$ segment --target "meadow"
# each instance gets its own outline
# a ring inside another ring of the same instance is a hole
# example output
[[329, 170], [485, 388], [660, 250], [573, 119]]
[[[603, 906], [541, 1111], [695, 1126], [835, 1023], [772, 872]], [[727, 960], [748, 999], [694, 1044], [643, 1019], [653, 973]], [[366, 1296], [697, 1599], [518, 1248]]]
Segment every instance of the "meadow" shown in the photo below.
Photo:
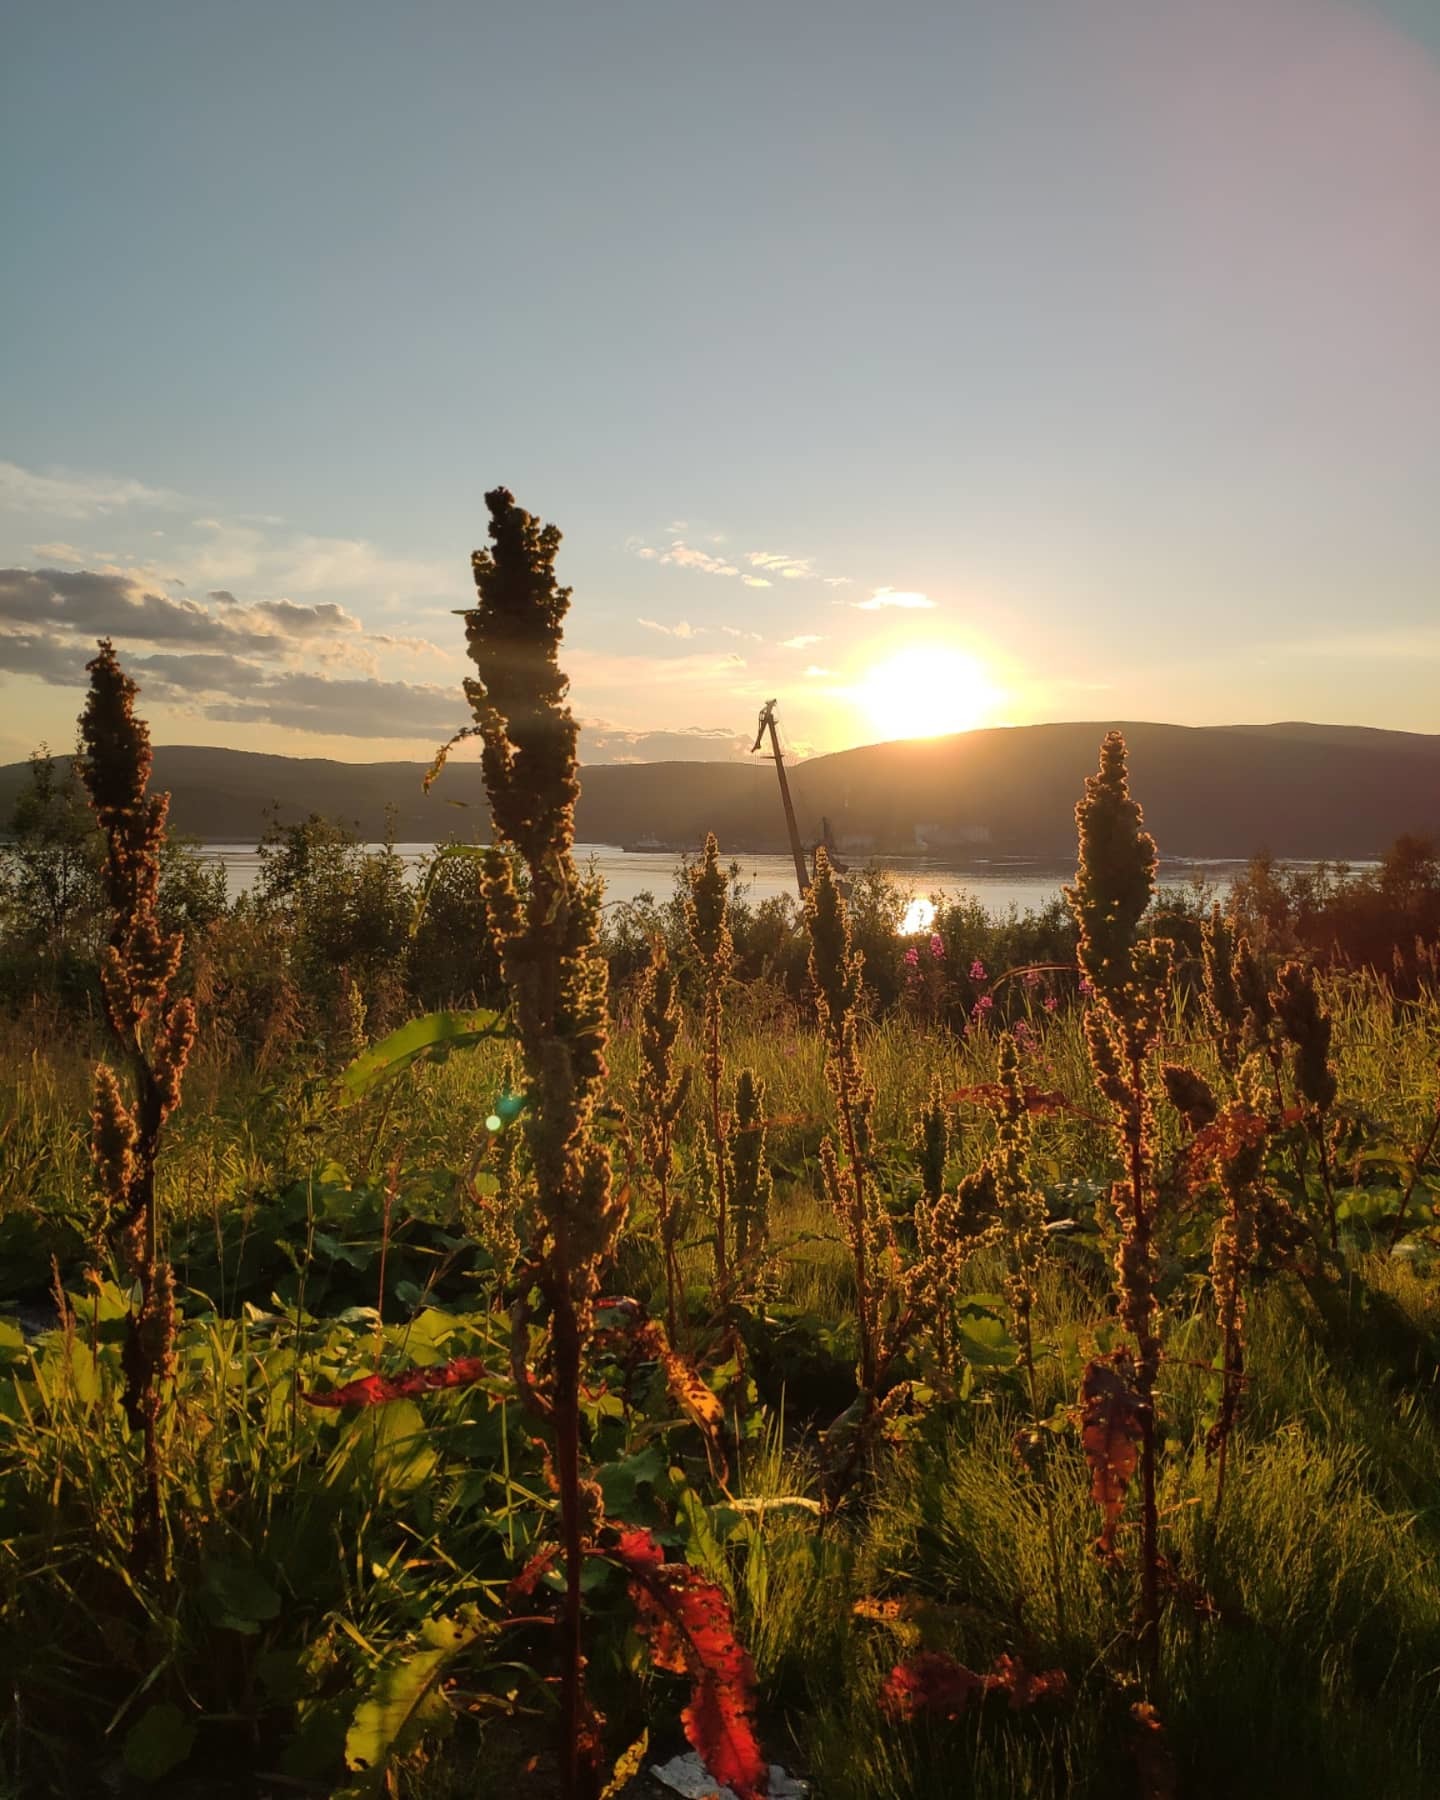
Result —
[[[1440, 1764], [1440, 1261], [1440, 994], [1433, 947], [1395, 931], [1385, 958], [1324, 956], [1298, 929], [1317, 901], [1261, 867], [1223, 915], [1200, 895], [1161, 894], [1119, 736], [1077, 777], [1077, 874], [1068, 909], [996, 922], [955, 907], [911, 940], [895, 936], [905, 901], [875, 877], [843, 890], [820, 853], [805, 909], [749, 906], [712, 843], [673, 896], [607, 916], [569, 851], [575, 744], [556, 663], [566, 596], [552, 581], [557, 537], [497, 492], [467, 629], [498, 851], [442, 853], [420, 892], [320, 823], [275, 836], [259, 903], [232, 909], [165, 838], [134, 692], [108, 648], [92, 664], [84, 776], [98, 819], [48, 847], [91, 873], [98, 925], [77, 914], [43, 955], [21, 943], [35, 908], [12, 903], [0, 1069], [0, 1792], [29, 1795], [653, 1795], [649, 1766], [691, 1746], [745, 1800], [782, 1764], [824, 1800], [958, 1796], [1429, 1796]], [[1373, 934], [1413, 898], [1414, 846], [1380, 883], [1331, 891]]]

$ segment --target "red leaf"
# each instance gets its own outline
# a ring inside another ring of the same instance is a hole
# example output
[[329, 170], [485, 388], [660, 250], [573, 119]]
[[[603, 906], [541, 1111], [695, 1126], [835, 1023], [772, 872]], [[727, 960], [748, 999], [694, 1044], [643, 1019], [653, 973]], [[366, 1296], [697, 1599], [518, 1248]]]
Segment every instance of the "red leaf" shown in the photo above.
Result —
[[992, 1674], [986, 1678], [986, 1692], [1005, 1692], [1014, 1711], [1043, 1701], [1064, 1701], [1070, 1698], [1069, 1676], [1061, 1669], [1033, 1672], [1027, 1669], [1022, 1661], [1002, 1654], [995, 1662]]
[[1141, 1400], [1124, 1378], [1130, 1368], [1128, 1354], [1119, 1351], [1113, 1362], [1094, 1360], [1086, 1366], [1082, 1380], [1082, 1446], [1092, 1474], [1091, 1494], [1102, 1513], [1102, 1530], [1095, 1547], [1106, 1559], [1115, 1556], [1114, 1537], [1127, 1491], [1137, 1465], [1141, 1440]]
[[558, 1543], [545, 1546], [528, 1560], [522, 1569], [508, 1584], [507, 1597], [511, 1601], [533, 1595], [541, 1579], [558, 1560], [562, 1548]]
[[880, 1698], [882, 1709], [892, 1718], [909, 1721], [925, 1716], [956, 1720], [974, 1700], [982, 1700], [992, 1694], [1004, 1693], [1012, 1710], [1022, 1709], [1043, 1700], [1063, 1701], [1069, 1698], [1069, 1677], [1060, 1668], [1032, 1674], [1020, 1660], [1001, 1654], [988, 1674], [980, 1675], [943, 1652], [921, 1651], [894, 1666], [883, 1685]]
[[325, 1393], [302, 1392], [302, 1396], [311, 1406], [334, 1409], [368, 1407], [415, 1396], [428, 1391], [466, 1386], [490, 1377], [492, 1373], [479, 1357], [463, 1357], [442, 1365], [407, 1369], [390, 1376], [376, 1374], [361, 1378]]
[[754, 1727], [755, 1681], [752, 1659], [736, 1638], [729, 1604], [720, 1588], [686, 1563], [665, 1563], [663, 1552], [646, 1529], [621, 1528], [617, 1547], [608, 1553], [625, 1569], [640, 1628], [649, 1640], [652, 1660], [658, 1669], [689, 1676], [692, 1698], [681, 1714], [686, 1736], [716, 1783], [731, 1787], [741, 1800], [756, 1800], [768, 1790], [768, 1767], [759, 1746]]
[[880, 1701], [882, 1709], [892, 1718], [909, 1721], [926, 1715], [954, 1719], [965, 1711], [975, 1693], [983, 1688], [983, 1678], [942, 1652], [921, 1651], [893, 1667], [881, 1690]]

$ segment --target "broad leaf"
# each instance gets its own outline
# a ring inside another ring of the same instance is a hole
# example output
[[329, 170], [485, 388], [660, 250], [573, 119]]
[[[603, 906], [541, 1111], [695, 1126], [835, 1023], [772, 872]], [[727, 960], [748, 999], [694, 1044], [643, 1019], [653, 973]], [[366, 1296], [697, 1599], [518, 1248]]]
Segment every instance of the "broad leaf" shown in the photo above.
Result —
[[508, 1035], [508, 1023], [503, 1015], [487, 1008], [461, 1012], [438, 1011], [410, 1020], [359, 1056], [342, 1072], [341, 1081], [346, 1091], [355, 1098], [364, 1096], [386, 1080], [392, 1079], [423, 1057], [442, 1061], [452, 1050], [469, 1047], [484, 1040]]
[[685, 1563], [666, 1563], [661, 1548], [647, 1531], [621, 1528], [618, 1546], [608, 1553], [626, 1572], [640, 1630], [648, 1638], [653, 1664], [664, 1671], [689, 1676], [692, 1698], [681, 1714], [686, 1736], [717, 1785], [732, 1787], [739, 1800], [756, 1800], [768, 1790], [768, 1766], [760, 1750], [754, 1727], [755, 1679], [751, 1658], [735, 1636], [730, 1606], [721, 1589]]
[[172, 1702], [163, 1702], [148, 1707], [126, 1734], [122, 1755], [125, 1768], [130, 1775], [147, 1784], [159, 1781], [187, 1759], [196, 1739], [196, 1729]]
[[373, 1680], [368, 1694], [356, 1710], [345, 1741], [346, 1766], [363, 1777], [351, 1791], [356, 1794], [382, 1794], [389, 1765], [415, 1750], [426, 1733], [447, 1730], [452, 1718], [439, 1687], [447, 1666], [479, 1637], [478, 1632], [444, 1616], [428, 1622], [423, 1630], [424, 1646], [398, 1662], [380, 1668]]

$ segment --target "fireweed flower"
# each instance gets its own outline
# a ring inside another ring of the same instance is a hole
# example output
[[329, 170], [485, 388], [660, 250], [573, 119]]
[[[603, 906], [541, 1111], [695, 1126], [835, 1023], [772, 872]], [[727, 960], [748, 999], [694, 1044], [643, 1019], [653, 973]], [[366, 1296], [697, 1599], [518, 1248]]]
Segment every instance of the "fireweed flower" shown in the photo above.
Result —
[[1041, 977], [1038, 971], [1032, 968], [1025, 970], [1022, 979], [1024, 987], [1028, 989], [1034, 989], [1040, 985]]
[[932, 958], [939, 960], [944, 958], [945, 952], [942, 937], [937, 933], [932, 933], [929, 942], [929, 948]]
[[1043, 1002], [1044, 1010], [1048, 1013], [1052, 1014], [1057, 1010], [1058, 1002], [1057, 997], [1053, 995], [1047, 995]]
[[972, 1011], [972, 1018], [978, 1023], [984, 1024], [988, 1019], [994, 1005], [993, 998], [989, 995], [983, 995], [977, 1001]]
[[978, 957], [972, 962], [969, 972], [970, 980], [982, 982], [988, 980], [987, 972], [982, 961]]
[[904, 953], [904, 961], [908, 968], [917, 968], [919, 961], [919, 953], [918, 948], [912, 945]]
[[1083, 995], [1091, 995], [1094, 991], [1093, 983], [1088, 977], [1082, 976], [1079, 981], [1078, 986], [1079, 992]]

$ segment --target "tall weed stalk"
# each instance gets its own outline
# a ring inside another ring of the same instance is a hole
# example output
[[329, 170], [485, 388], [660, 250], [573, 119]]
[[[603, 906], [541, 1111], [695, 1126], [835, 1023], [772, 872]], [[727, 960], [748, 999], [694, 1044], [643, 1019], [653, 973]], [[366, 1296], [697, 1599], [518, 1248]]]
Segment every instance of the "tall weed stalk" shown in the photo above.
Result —
[[95, 1068], [91, 1147], [109, 1233], [125, 1273], [138, 1288], [139, 1300], [128, 1316], [123, 1356], [123, 1405], [130, 1427], [142, 1433], [144, 1482], [133, 1525], [132, 1564], [143, 1569], [163, 1553], [164, 1529], [160, 1430], [164, 1387], [174, 1377], [175, 1298], [173, 1271], [162, 1253], [155, 1177], [162, 1130], [179, 1101], [183, 1075], [196, 1035], [196, 1011], [190, 998], [168, 999], [184, 948], [182, 933], [161, 930], [157, 906], [169, 795], [148, 793], [152, 758], [147, 724], [135, 714], [136, 685], [122, 670], [110, 639], [88, 665], [90, 687], [81, 721], [83, 776], [105, 843], [102, 882], [110, 920], [101, 967], [102, 1006], [109, 1030], [124, 1059], [128, 1084], [104, 1061]]
[[[527, 1405], [548, 1427], [558, 1492], [565, 1582], [561, 1635], [561, 1780], [566, 1796], [591, 1796], [597, 1787], [598, 1730], [585, 1698], [581, 1579], [588, 1542], [600, 1523], [595, 1495], [581, 1480], [581, 1372], [602, 1271], [611, 1259], [626, 1213], [625, 1193], [612, 1190], [610, 1156], [593, 1132], [595, 1106], [606, 1072], [606, 966], [598, 951], [600, 890], [578, 872], [573, 855], [577, 725], [565, 699], [568, 683], [556, 660], [571, 591], [556, 585], [554, 563], [561, 533], [518, 507], [507, 489], [487, 493], [491, 544], [472, 557], [478, 604], [465, 615], [468, 652], [479, 673], [464, 684], [483, 746], [482, 770], [491, 810], [494, 845], [483, 866], [484, 897], [493, 943], [505, 979], [526, 1087], [524, 1130], [532, 1170], [533, 1202], [525, 1219], [521, 1296], [512, 1318], [512, 1365]], [[539, 1294], [546, 1334], [537, 1372], [530, 1369], [531, 1291]], [[517, 851], [529, 881], [519, 890], [507, 846]]]

